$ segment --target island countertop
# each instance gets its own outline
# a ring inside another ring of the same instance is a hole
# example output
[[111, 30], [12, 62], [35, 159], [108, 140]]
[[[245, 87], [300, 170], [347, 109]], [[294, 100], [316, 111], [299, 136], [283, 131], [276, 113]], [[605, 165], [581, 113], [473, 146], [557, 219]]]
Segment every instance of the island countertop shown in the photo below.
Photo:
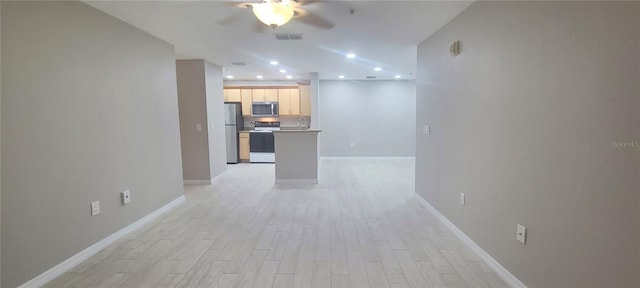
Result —
[[272, 131], [275, 133], [298, 133], [303, 132], [301, 133], [313, 132], [317, 133], [323, 131], [319, 129], [294, 129], [296, 128], [285, 129], [287, 128], [283, 129], [281, 127], [281, 130]]

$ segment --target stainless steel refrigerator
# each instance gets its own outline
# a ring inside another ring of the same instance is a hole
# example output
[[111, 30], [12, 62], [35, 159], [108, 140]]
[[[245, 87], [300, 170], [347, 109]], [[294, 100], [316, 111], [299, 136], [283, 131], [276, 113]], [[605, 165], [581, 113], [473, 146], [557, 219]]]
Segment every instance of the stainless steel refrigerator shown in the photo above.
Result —
[[239, 149], [238, 132], [244, 130], [244, 124], [242, 116], [242, 110], [241, 103], [230, 102], [226, 102], [224, 112], [225, 110], [225, 127], [226, 141], [227, 159], [227, 163], [239, 163]]

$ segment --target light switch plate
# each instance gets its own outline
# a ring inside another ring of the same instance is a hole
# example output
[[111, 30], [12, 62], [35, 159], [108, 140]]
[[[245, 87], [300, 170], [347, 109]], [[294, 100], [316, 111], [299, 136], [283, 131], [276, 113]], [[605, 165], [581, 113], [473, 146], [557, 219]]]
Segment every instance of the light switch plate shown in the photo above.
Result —
[[465, 197], [466, 197], [465, 193], [460, 193], [460, 203], [463, 207], [465, 205], [465, 201], [466, 201]]
[[129, 204], [131, 200], [130, 195], [130, 191], [128, 190], [121, 192], [121, 203], [124, 205]]
[[100, 206], [99, 201], [96, 201], [91, 203], [91, 216], [96, 216], [96, 215], [100, 214]]
[[422, 130], [424, 135], [430, 135], [430, 126], [428, 125], [423, 125], [423, 126]]
[[201, 132], [202, 130], [202, 125], [199, 123], [197, 123], [196, 126], [196, 130], [197, 132]]
[[516, 239], [523, 244], [526, 244], [526, 227], [525, 227], [522, 225], [518, 224], [517, 227], [517, 232]]

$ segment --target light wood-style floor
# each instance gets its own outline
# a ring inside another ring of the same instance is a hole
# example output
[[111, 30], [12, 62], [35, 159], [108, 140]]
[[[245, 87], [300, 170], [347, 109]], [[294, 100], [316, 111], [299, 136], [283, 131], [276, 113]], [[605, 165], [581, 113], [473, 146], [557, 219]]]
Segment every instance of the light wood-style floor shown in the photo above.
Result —
[[323, 160], [321, 170], [321, 185], [273, 185], [274, 166], [270, 164], [258, 165], [243, 164], [233, 165], [210, 186], [186, 186], [187, 202], [154, 222], [127, 236], [49, 284], [45, 287], [350, 287], [503, 287], [507, 286], [491, 269], [468, 249], [418, 202], [414, 193], [414, 164], [412, 160]]

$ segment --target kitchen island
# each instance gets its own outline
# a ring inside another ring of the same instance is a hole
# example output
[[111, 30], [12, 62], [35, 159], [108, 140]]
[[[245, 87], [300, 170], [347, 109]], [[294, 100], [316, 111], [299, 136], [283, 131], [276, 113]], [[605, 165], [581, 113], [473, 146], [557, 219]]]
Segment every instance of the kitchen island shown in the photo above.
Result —
[[287, 130], [273, 131], [275, 144], [275, 183], [311, 183], [318, 184], [318, 179], [319, 162], [318, 155], [318, 134], [322, 130], [314, 129], [307, 129], [305, 130], [297, 129]]

